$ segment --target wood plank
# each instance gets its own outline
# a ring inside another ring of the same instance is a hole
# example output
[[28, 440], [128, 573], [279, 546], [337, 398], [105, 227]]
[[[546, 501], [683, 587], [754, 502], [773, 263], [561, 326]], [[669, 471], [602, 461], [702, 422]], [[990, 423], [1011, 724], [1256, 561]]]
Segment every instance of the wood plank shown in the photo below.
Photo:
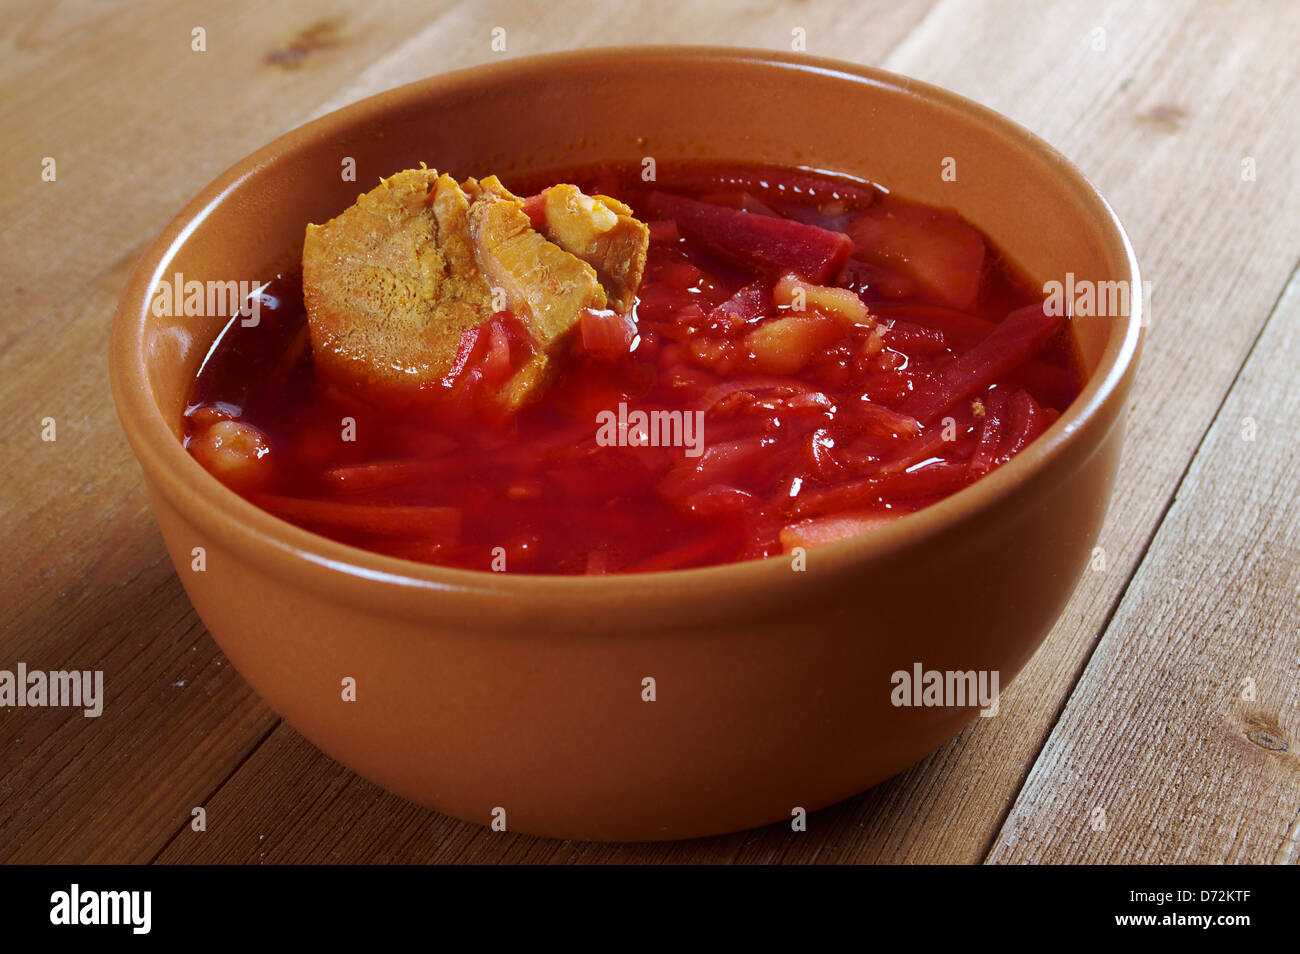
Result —
[[[0, 713], [0, 800], [21, 809], [0, 820], [0, 860], [527, 860], [962, 861], [982, 858], [1173, 493], [1173, 489], [1297, 257], [1296, 138], [1297, 91], [1286, 40], [1300, 32], [1297, 8], [1279, 3], [1162, 6], [1010, 3], [993, 6], [967, 0], [808, 8], [788, 2], [636, 6], [442, 3], [415, 11], [402, 4], [227, 4], [201, 13], [199, 4], [50, 7], [34, 0], [11, 9], [0, 26], [0, 182], [0, 440], [11, 458], [0, 474], [6, 546], [0, 553], [0, 665], [20, 659], [44, 667], [107, 668], [110, 706], [98, 721], [48, 710]], [[109, 405], [102, 353], [112, 303], [136, 255], [176, 208], [230, 162], [311, 115], [391, 85], [495, 56], [481, 36], [494, 25], [507, 26], [510, 56], [568, 46], [625, 42], [718, 42], [788, 48], [791, 28], [806, 28], [809, 52], [879, 63], [939, 83], [1003, 110], [1054, 142], [1091, 174], [1120, 210], [1155, 286], [1156, 311], [1135, 403], [1130, 448], [1106, 531], [1107, 571], [1088, 577], [1042, 651], [1002, 700], [1002, 716], [983, 721], [898, 779], [812, 817], [804, 836], [778, 826], [743, 835], [668, 846], [591, 846], [497, 835], [417, 809], [357, 779], [281, 725], [236, 676], [196, 622], [167, 562]], [[1250, 717], [1286, 737], [1290, 707], [1275, 714], [1229, 711], [1234, 739]], [[1271, 819], [1205, 788], [1229, 810], [1241, 809], [1255, 852]], [[188, 51], [189, 28], [202, 22], [210, 31], [207, 60]], [[49, 413], [61, 422], [56, 445], [38, 442], [39, 419]], [[1169, 850], [1169, 828], [1134, 848], [1153, 857]], [[58, 156], [59, 183], [39, 182], [40, 156]], [[209, 832], [190, 833], [189, 809], [209, 805]], [[1070, 854], [1025, 829], [1030, 853]], [[1240, 181], [1242, 158], [1256, 158], [1259, 180]], [[1106, 50], [1091, 49], [1096, 26], [1105, 28]], [[1295, 825], [1277, 856], [1294, 857]]]
[[[367, 782], [327, 757], [283, 723], [220, 791], [207, 802], [208, 831], [182, 830], [158, 857], [158, 863], [238, 863], [339, 862], [365, 864], [410, 863], [559, 863], [600, 861], [624, 847], [541, 840], [510, 832], [497, 832], [423, 809]], [[693, 842], [629, 846], [642, 861], [729, 860], [744, 835]]]
[[[395, 16], [399, 6], [370, 5], [364, 15], [346, 17], [344, 4], [323, 4], [313, 13], [284, 3], [229, 5], [199, 14], [200, 4], [118, 9], [30, 4], [7, 12], [0, 35], [0, 81], [5, 89], [0, 127], [0, 399], [0, 442], [7, 460], [0, 472], [0, 513], [5, 521], [5, 545], [0, 550], [0, 668], [104, 669], [107, 701], [99, 719], [60, 709], [5, 710], [0, 719], [0, 861], [140, 862], [150, 860], [189, 818], [191, 812], [262, 740], [278, 720], [231, 668], [200, 625], [171, 568], [110, 401], [106, 362], [108, 327], [119, 291], [146, 243], [184, 201], [229, 163], [301, 120], [357, 69], [405, 37], [413, 19]], [[189, 52], [189, 29], [195, 22], [207, 25], [210, 60]], [[40, 182], [40, 156], [58, 157], [58, 181]], [[48, 415], [57, 421], [57, 441], [41, 441], [41, 420]], [[314, 27], [323, 21], [335, 22], [325, 37]]]
[[[0, 379], [15, 386], [0, 399], [0, 438], [11, 463], [0, 471], [0, 505], [6, 528], [0, 576], [0, 668], [103, 670], [106, 701], [98, 719], [67, 709], [9, 709], [0, 720], [0, 860], [10, 862], [141, 862], [149, 860], [184, 822], [195, 805], [240, 763], [277, 720], [218, 652], [190, 605], [167, 558], [134, 461], [125, 446], [108, 397], [103, 323], [134, 260], [133, 252], [83, 294], [43, 316], [60, 334], [29, 337], [42, 345], [40, 357], [14, 347], [0, 356]], [[56, 441], [42, 442], [40, 419], [47, 414], [56, 418]], [[88, 354], [87, 341], [101, 345]]]
[[[544, 0], [491, 0], [478, 3], [460, 3], [370, 66], [319, 108], [322, 114], [389, 87], [418, 80], [434, 72], [493, 59], [588, 47], [651, 44], [701, 44], [790, 50], [800, 29], [807, 53], [877, 64], [925, 17], [937, 0], [808, 5], [790, 0], [721, 0], [707, 4], [683, 2], [610, 3], [605, 0], [569, 0], [561, 6]], [[492, 53], [489, 41], [493, 27], [505, 28], [506, 50]], [[454, 52], [455, 60], [431, 71], [431, 53]]]
[[[982, 859], [1173, 495], [1173, 490], [1300, 254], [1300, 197], [1295, 194], [1294, 124], [1277, 123], [1275, 117], [1300, 113], [1291, 55], [1275, 39], [1300, 30], [1300, 10], [1286, 5], [1226, 4], [1198, 8], [1194, 18], [1180, 5], [1011, 4], [991, 18], [981, 4], [963, 2], [943, 3], [884, 65], [972, 96], [1012, 116], [1055, 144], [1091, 176], [1122, 216], [1153, 288], [1154, 310], [1130, 417], [1128, 444], [1101, 544], [1106, 549], [1106, 570], [1087, 573], [1054, 630], [1003, 698], [999, 717], [981, 720], [925, 764], [860, 798], [851, 823], [862, 826], [845, 853], [856, 860], [890, 862], [974, 862]], [[1249, 154], [1265, 172], [1254, 182], [1241, 181], [1241, 159]], [[1096, 25], [1107, 29], [1108, 49], [1095, 55], [1088, 44]], [[771, 848], [766, 831], [748, 846], [753, 858]]]
[[[797, 833], [780, 824], [754, 831], [688, 841], [644, 844], [608, 844], [540, 839], [511, 832], [499, 832], [422, 809], [371, 784], [321, 753], [286, 724], [279, 724], [267, 740], [205, 804], [209, 826], [204, 832], [183, 828], [156, 858], [158, 863], [235, 864], [313, 862], [364, 864], [423, 864], [427, 863], [670, 864], [782, 863], [792, 861], [842, 862], [863, 860], [858, 851], [863, 825], [857, 817], [862, 799], [853, 799], [808, 816], [806, 831]], [[905, 790], [901, 780], [923, 770], [952, 747], [947, 748], [904, 775], [873, 790], [877, 795], [893, 791], [896, 800]]]
[[[420, 810], [356, 777], [316, 751], [288, 727], [282, 726], [209, 802], [209, 818], [223, 819], [202, 833], [182, 830], [158, 859], [163, 862], [259, 862], [317, 858], [355, 862], [466, 860], [475, 862], [537, 860], [565, 861], [731, 859], [743, 844], [746, 834], [677, 845], [635, 846], [553, 844], [509, 833], [504, 836]], [[809, 52], [876, 63], [927, 13], [929, 0], [899, 4], [866, 4], [845, 9], [748, 2], [684, 6], [667, 17], [654, 5], [633, 8], [599, 3], [567, 4], [561, 9], [545, 3], [457, 6], [362, 73], [322, 108], [333, 108], [391, 86], [428, 75], [430, 51], [453, 46], [455, 36], [489, 36], [492, 25], [506, 26], [508, 55], [523, 55], [560, 47], [627, 43], [680, 42], [789, 47], [793, 28], [806, 30]]]
[[[446, 2], [413, 11], [398, 0], [354, 6], [335, 0], [305, 8], [292, 2], [207, 4], [201, 2], [57, 6], [37, 0], [6, 14], [0, 40], [0, 77], [5, 87], [0, 127], [0, 319], [0, 348], [111, 265], [129, 248], [143, 245], [206, 183], [247, 153], [304, 121], [340, 84], [447, 6]], [[206, 52], [191, 50], [191, 29], [206, 29]], [[55, 158], [57, 180], [42, 181], [42, 159]]]
[[994, 862], [1106, 863], [1300, 863], [1300, 509], [1300, 449], [1294, 437], [1300, 404], [1294, 369], [1300, 364], [1300, 278], [1297, 272], [1178, 490], [1176, 500], [1008, 817], [987, 860]]
[[[1089, 4], [1007, 4], [991, 16], [988, 6], [964, 0], [944, 0], [929, 13], [884, 65], [963, 92], [1009, 114], [1059, 146], [1097, 181], [1125, 219], [1154, 288], [1154, 314], [1131, 416], [1129, 446], [1102, 543], [1108, 556], [1106, 570], [1089, 574], [1031, 665], [1002, 696], [1000, 716], [977, 723], [926, 761], [884, 786], [810, 818], [810, 837], [799, 839], [779, 825], [736, 839], [670, 849], [674, 857], [716, 859], [733, 850], [738, 861], [978, 862], [984, 855], [1162, 516], [1180, 477], [1300, 254], [1300, 199], [1293, 191], [1296, 130], [1272, 117], [1296, 114], [1300, 101], [1283, 37], [1300, 29], [1300, 10], [1284, 5], [1217, 5], [1189, 18], [1180, 6], [1116, 4], [1099, 13]], [[338, 802], [336, 822], [358, 817], [374, 857], [383, 856], [386, 844], [407, 844], [409, 829], [367, 809], [360, 796]], [[577, 857], [626, 862], [662, 856], [663, 848], [584, 846]], [[250, 811], [260, 802], [258, 781], [241, 770], [222, 791]], [[464, 840], [427, 844], [424, 861], [457, 857], [466, 850]], [[1254, 183], [1241, 181], [1241, 159], [1253, 155], [1261, 174]], [[475, 858], [507, 857], [483, 848], [481, 834], [467, 833]], [[1094, 52], [1090, 44], [1099, 25], [1106, 31], [1106, 49]], [[552, 858], [571, 859], [574, 846], [554, 845]], [[853, 58], [853, 53], [832, 45], [821, 52]]]

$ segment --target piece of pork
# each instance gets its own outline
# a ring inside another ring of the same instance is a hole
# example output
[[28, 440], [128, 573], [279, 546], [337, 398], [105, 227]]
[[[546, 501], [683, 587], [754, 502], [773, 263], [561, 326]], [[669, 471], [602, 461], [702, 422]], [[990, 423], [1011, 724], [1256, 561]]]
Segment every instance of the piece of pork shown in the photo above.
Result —
[[463, 332], [485, 322], [493, 313], [491, 292], [475, 260], [468, 224], [468, 196], [452, 178], [427, 168], [399, 172], [359, 198], [355, 204], [322, 226], [307, 226], [303, 255], [303, 289], [315, 362], [323, 371], [344, 381], [411, 388], [441, 378], [451, 367]]
[[606, 293], [609, 307], [623, 315], [630, 311], [643, 277], [649, 239], [649, 227], [633, 217], [631, 209], [622, 202], [604, 195], [587, 195], [572, 184], [560, 184], [545, 190], [542, 229], [548, 239], [593, 267]]
[[304, 293], [316, 361], [322, 370], [348, 383], [371, 383], [415, 389], [438, 382], [453, 369], [463, 333], [484, 323], [497, 311], [512, 311], [528, 332], [532, 353], [499, 390], [499, 403], [513, 411], [539, 396], [549, 380], [554, 356], [566, 345], [587, 309], [630, 310], [644, 269], [647, 230], [616, 199], [586, 197], [572, 186], [560, 188], [544, 227], [577, 251], [568, 251], [535, 229], [522, 200], [508, 191], [495, 176], [458, 185], [451, 177], [423, 168], [399, 173], [359, 198], [356, 204], [323, 226], [308, 226], [303, 255]]
[[532, 334], [540, 352], [548, 352], [575, 328], [584, 308], [605, 309], [608, 301], [595, 269], [535, 231], [520, 199], [504, 188], [494, 175], [479, 182], [471, 180], [465, 184], [472, 199], [469, 216], [476, 258], [489, 286], [504, 293], [506, 307], [522, 319]]

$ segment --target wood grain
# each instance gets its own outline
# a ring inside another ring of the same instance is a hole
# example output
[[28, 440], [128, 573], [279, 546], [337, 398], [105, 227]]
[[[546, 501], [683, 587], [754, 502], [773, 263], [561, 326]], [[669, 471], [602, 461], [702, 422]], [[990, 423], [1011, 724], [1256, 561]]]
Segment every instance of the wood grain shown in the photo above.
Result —
[[[1176, 8], [1130, 7], [1098, 23], [1085, 4], [1043, 11], [1034, 3], [1002, 11], [1025, 29], [1009, 33], [1006, 19], [982, 20], [978, 4], [940, 3], [886, 62], [888, 66], [970, 93], [1028, 124], [1082, 164], [1121, 210], [1154, 286], [1155, 311], [1130, 426], [1131, 444], [1103, 540], [1108, 570], [1086, 578], [1051, 636], [1019, 681], [1004, 694], [1001, 717], [982, 721], [924, 763], [889, 784], [810, 819], [810, 838], [800, 839], [780, 825], [731, 840], [674, 848], [585, 846], [580, 858], [623, 861], [686, 857], [711, 860], [977, 861], [982, 858], [1102, 629], [1138, 562], [1213, 414], [1261, 327], [1300, 249], [1296, 203], [1287, 186], [1295, 160], [1285, 146], [1292, 135], [1259, 110], [1233, 110], [1238, 99], [1294, 113], [1300, 105], [1281, 49], [1269, 53], [1269, 36], [1295, 21], [1294, 14], [1275, 6], [1278, 22], [1225, 7], [1193, 24]], [[404, 828], [389, 829], [383, 814], [345, 801], [337, 810], [364, 818], [372, 857], [383, 857], [388, 838], [406, 840]], [[258, 785], [248, 765], [228, 786], [250, 808], [258, 802]], [[504, 860], [509, 850], [481, 834], [470, 836], [479, 860]], [[1240, 159], [1250, 153], [1269, 173], [1252, 183], [1241, 182]], [[429, 845], [427, 859], [440, 859], [464, 847], [461, 839]], [[1105, 51], [1091, 45], [1096, 25], [1107, 31]], [[1225, 328], [1220, 315], [1230, 307], [1235, 320]], [[1190, 355], [1197, 365], [1195, 377], [1184, 373]], [[568, 857], [571, 846], [555, 846], [557, 857]]]
[[[1300, 35], [1300, 8], [1283, 2], [1111, 4], [920, 0], [897, 4], [796, 3], [789, 0], [695, 4], [401, 3], [51, 4], [13, 2], [0, 25], [0, 88], [0, 478], [0, 667], [105, 668], [109, 702], [98, 720], [56, 709], [0, 712], [0, 861], [213, 861], [728, 862], [1168, 860], [1296, 860], [1300, 842], [1295, 765], [1296, 551], [1294, 455], [1283, 436], [1296, 411], [1282, 356], [1295, 353], [1296, 291], [1271, 313], [1300, 255], [1300, 194], [1296, 193], [1300, 95], [1289, 38]], [[170, 567], [110, 404], [104, 350], [113, 304], [137, 255], [183, 202], [234, 160], [308, 118], [387, 87], [492, 58], [589, 45], [647, 42], [723, 43], [789, 49], [794, 28], [806, 31], [808, 52], [888, 66], [983, 101], [1046, 137], [1092, 176], [1120, 212], [1154, 288], [1154, 307], [1116, 500], [1103, 535], [1107, 569], [1087, 576], [1044, 647], [1001, 700], [1001, 716], [980, 722], [897, 779], [811, 817], [805, 834], [780, 826], [702, 841], [644, 846], [560, 843], [486, 831], [417, 808], [373, 787], [317, 752], [259, 702], [204, 633]], [[1247, 452], [1233, 443], [1233, 415], [1259, 419], [1260, 435]], [[1104, 803], [1110, 828], [1096, 835], [1083, 816]], [[1257, 679], [1257, 703], [1235, 698], [1242, 673]], [[42, 157], [57, 158], [58, 181], [41, 182]], [[40, 441], [42, 417], [58, 420], [58, 441]], [[491, 27], [506, 27], [507, 52], [491, 51]], [[207, 29], [207, 53], [190, 50], [192, 27]], [[208, 831], [189, 829], [191, 808], [208, 811]], [[1242, 181], [1244, 158], [1252, 158], [1258, 177]]]
[[[1300, 115], [1300, 89], [1288, 54], [1276, 48], [1275, 36], [1300, 31], [1300, 9], [1282, 4], [1218, 4], [1206, 7], [1175, 4], [1023, 4], [1000, 5], [998, 17], [980, 16], [980, 3], [946, 3], [906, 40], [885, 65], [954, 88], [1008, 114], [1052, 142], [1093, 178], [1124, 220], [1152, 289], [1153, 310], [1129, 423], [1129, 437], [1109, 516], [1101, 536], [1107, 569], [1086, 574], [1058, 624], [1007, 694], [999, 718], [982, 720], [957, 739], [938, 773], [913, 773], [899, 812], [871, 792], [861, 814], [868, 829], [860, 859], [877, 861], [977, 861], [985, 855], [1006, 811], [1165, 512], [1175, 487], [1300, 256], [1300, 198], [1291, 185], [1300, 171], [1287, 124], [1274, 121], [1278, 115]], [[1265, 172], [1251, 183], [1241, 179], [1242, 159], [1250, 155]], [[1098, 28], [1104, 30], [1105, 50], [1091, 48]]]
[[1300, 390], [1295, 385], [1295, 369], [1300, 362], [1300, 276], [1293, 279], [1176, 494], [1177, 498], [1001, 830], [988, 860], [996, 862], [1053, 861], [1095, 863], [1300, 863], [1300, 509], [1300, 449], [1295, 440], [1295, 422], [1300, 419]]
[[[118, 294], [146, 244], [183, 202], [230, 163], [306, 117], [330, 89], [407, 35], [400, 5], [370, 5], [363, 19], [343, 18], [343, 4], [323, 5], [309, 16], [293, 5], [230, 5], [211, 12], [196, 4], [128, 6], [101, 16], [98, 7], [30, 5], [6, 13], [0, 40], [0, 82], [5, 83], [0, 145], [0, 442], [7, 460], [0, 472], [0, 509], [6, 538], [0, 552], [0, 665], [104, 670], [108, 700], [98, 720], [56, 709], [5, 711], [0, 725], [0, 860], [138, 862], [151, 859], [278, 721], [227, 663], [200, 625], [170, 566], [112, 407], [105, 364], [108, 329]], [[341, 41], [286, 68], [270, 59], [314, 23], [334, 18]], [[190, 28], [207, 24], [209, 53], [190, 51]], [[40, 180], [43, 155], [57, 157], [57, 181]], [[57, 441], [41, 441], [41, 420], [56, 420]]]

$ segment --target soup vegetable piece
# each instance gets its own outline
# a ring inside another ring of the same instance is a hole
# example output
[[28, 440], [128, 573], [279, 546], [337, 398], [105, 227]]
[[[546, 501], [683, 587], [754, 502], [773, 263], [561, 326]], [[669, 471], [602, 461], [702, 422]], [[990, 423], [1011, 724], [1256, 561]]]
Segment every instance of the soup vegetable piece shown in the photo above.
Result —
[[639, 165], [601, 164], [513, 181], [513, 192], [494, 177], [461, 182], [426, 168], [396, 173], [327, 223], [307, 228], [301, 273], [284, 274], [265, 290], [258, 326], [227, 325], [196, 379], [184, 420], [187, 448], [213, 475], [256, 504], [306, 529], [387, 555], [462, 568], [533, 573], [602, 574], [696, 567], [787, 553], [861, 535], [946, 497], [1000, 467], [1040, 435], [1078, 395], [1081, 380], [1066, 321], [1045, 314], [1041, 297], [981, 233], [954, 212], [908, 202], [865, 182], [800, 169], [715, 163], [659, 163], [657, 182], [642, 182]]

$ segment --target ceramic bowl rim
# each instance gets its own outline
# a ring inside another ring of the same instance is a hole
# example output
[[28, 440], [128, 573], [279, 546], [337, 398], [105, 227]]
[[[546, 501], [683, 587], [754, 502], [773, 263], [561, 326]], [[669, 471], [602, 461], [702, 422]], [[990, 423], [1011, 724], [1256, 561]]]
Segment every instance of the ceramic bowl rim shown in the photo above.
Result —
[[545, 575], [438, 567], [386, 556], [338, 542], [289, 524], [248, 502], [213, 478], [185, 451], [155, 402], [143, 352], [152, 290], [182, 244], [227, 196], [266, 165], [335, 131], [390, 110], [399, 110], [467, 85], [505, 81], [565, 62], [589, 63], [633, 57], [667, 66], [710, 59], [784, 70], [813, 71], [854, 83], [866, 83], [959, 112], [1048, 161], [1087, 215], [1098, 224], [1108, 259], [1122, 264], [1126, 274], [1111, 276], [1131, 283], [1130, 309], [1121, 333], [1111, 330], [1097, 367], [1077, 399], [1045, 433], [1003, 467], [941, 501], [867, 534], [817, 549], [819, 567], [833, 571], [865, 565], [932, 538], [1007, 499], [1069, 451], [1092, 440], [1094, 450], [1104, 437], [1094, 426], [1134, 373], [1145, 308], [1136, 253], [1114, 211], [1085, 176], [1047, 143], [1001, 114], [945, 89], [876, 68], [801, 54], [730, 47], [695, 46], [635, 46], [594, 48], [518, 58], [441, 74], [368, 97], [292, 130], [228, 169], [187, 204], [145, 252], [124, 289], [112, 328], [110, 364], [113, 391], [123, 428], [151, 483], [189, 521], [242, 556], [262, 564], [279, 559], [278, 572], [322, 592], [381, 586], [386, 590], [474, 593], [487, 600], [548, 598], [564, 593], [585, 597], [584, 603], [609, 605], [642, 600], [647, 590], [704, 595], [721, 589], [740, 597], [800, 586], [807, 574], [791, 573], [788, 556], [699, 568], [592, 576]]

